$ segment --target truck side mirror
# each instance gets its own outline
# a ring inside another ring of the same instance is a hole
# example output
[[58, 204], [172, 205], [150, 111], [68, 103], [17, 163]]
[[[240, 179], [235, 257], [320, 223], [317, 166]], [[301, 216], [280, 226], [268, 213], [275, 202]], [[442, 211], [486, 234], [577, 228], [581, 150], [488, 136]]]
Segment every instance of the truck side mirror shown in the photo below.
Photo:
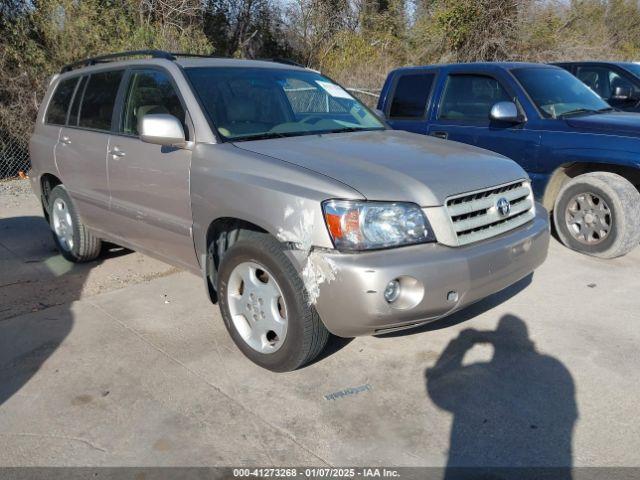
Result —
[[523, 121], [521, 116], [518, 111], [518, 109], [514, 102], [508, 101], [503, 101], [497, 103], [492, 106], [490, 113], [490, 119], [494, 121], [513, 123], [520, 123]]
[[181, 123], [175, 116], [168, 114], [148, 114], [141, 117], [138, 122], [138, 131], [141, 140], [145, 142], [160, 145], [181, 145], [185, 144], [185, 134]]
[[614, 88], [614, 92], [611, 98], [615, 100], [631, 100], [633, 97], [633, 93], [631, 87], [619, 86]]

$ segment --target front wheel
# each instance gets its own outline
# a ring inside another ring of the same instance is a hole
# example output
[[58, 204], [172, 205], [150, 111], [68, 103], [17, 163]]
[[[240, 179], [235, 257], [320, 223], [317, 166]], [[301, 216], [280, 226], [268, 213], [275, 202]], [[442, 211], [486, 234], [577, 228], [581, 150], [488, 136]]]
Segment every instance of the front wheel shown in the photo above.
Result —
[[607, 172], [595, 172], [577, 176], [563, 186], [557, 197], [553, 214], [557, 234], [564, 245], [579, 252], [602, 258], [615, 258], [626, 254], [640, 243], [640, 217], [637, 212], [640, 205], [640, 193], [628, 180], [616, 174]]
[[253, 362], [269, 370], [281, 372], [294, 370], [313, 360], [325, 347], [329, 334], [313, 306], [308, 303], [308, 295], [298, 273], [284, 252], [286, 247], [268, 234], [256, 232], [247, 232], [224, 254], [218, 275], [221, 313], [226, 327], [239, 349]]

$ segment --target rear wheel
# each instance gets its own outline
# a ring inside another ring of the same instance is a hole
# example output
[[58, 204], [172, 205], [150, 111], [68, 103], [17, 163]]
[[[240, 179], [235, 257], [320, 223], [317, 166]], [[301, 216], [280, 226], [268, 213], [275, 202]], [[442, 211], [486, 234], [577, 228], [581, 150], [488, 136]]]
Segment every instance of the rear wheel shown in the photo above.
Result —
[[85, 262], [93, 260], [99, 256], [101, 249], [101, 240], [88, 231], [82, 222], [72, 201], [66, 190], [62, 185], [58, 185], [51, 192], [49, 198], [49, 222], [57, 248], [66, 259], [73, 262]]
[[313, 360], [325, 347], [329, 334], [319, 317], [313, 305], [309, 305], [306, 291], [298, 273], [284, 252], [286, 247], [268, 234], [256, 232], [246, 232], [224, 255], [220, 266], [218, 287], [221, 312], [227, 329], [239, 349], [253, 362], [269, 370], [281, 372], [294, 370]]
[[607, 172], [593, 172], [576, 177], [563, 186], [558, 195], [554, 209], [554, 221], [557, 233], [562, 243], [576, 251], [603, 258], [613, 258], [624, 255], [640, 243], [640, 217], [637, 212], [640, 205], [640, 193], [629, 181], [619, 175]]

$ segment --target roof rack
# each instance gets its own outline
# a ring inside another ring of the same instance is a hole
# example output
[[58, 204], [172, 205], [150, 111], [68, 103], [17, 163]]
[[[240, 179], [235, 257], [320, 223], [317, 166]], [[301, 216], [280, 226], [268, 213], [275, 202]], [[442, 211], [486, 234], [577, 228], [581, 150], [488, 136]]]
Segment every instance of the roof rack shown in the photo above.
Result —
[[137, 56], [150, 56], [153, 58], [163, 58], [169, 60], [175, 60], [175, 54], [160, 50], [136, 50], [134, 51], [128, 51], [92, 57], [85, 59], [66, 65], [61, 69], [61, 73], [65, 73], [74, 69], [111, 61], [121, 58]]
[[[68, 64], [61, 69], [61, 73], [65, 73], [75, 69], [98, 64], [99, 63], [104, 63], [127, 57], [149, 56], [152, 58], [159, 58], [174, 61], [179, 57], [212, 58], [217, 58], [209, 55], [174, 52], [169, 52], [161, 50], [151, 50], [139, 50], [120, 52], [92, 57]], [[267, 61], [306, 68], [305, 66], [291, 60], [280, 58], [264, 59]]]

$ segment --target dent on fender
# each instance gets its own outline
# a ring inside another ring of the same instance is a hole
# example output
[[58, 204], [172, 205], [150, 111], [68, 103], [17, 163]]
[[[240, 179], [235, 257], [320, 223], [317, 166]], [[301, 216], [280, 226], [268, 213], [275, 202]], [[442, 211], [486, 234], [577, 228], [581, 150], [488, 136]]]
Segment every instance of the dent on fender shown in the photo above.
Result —
[[310, 305], [314, 305], [319, 297], [321, 285], [335, 280], [337, 272], [337, 266], [331, 259], [327, 258], [322, 250], [313, 247], [313, 235], [316, 217], [313, 211], [309, 209], [305, 209], [303, 201], [296, 201], [296, 205], [287, 205], [284, 210], [283, 227], [279, 228], [276, 236], [281, 241], [293, 244], [297, 250], [303, 253], [304, 257], [301, 274], [304, 285], [308, 295], [307, 300]]

